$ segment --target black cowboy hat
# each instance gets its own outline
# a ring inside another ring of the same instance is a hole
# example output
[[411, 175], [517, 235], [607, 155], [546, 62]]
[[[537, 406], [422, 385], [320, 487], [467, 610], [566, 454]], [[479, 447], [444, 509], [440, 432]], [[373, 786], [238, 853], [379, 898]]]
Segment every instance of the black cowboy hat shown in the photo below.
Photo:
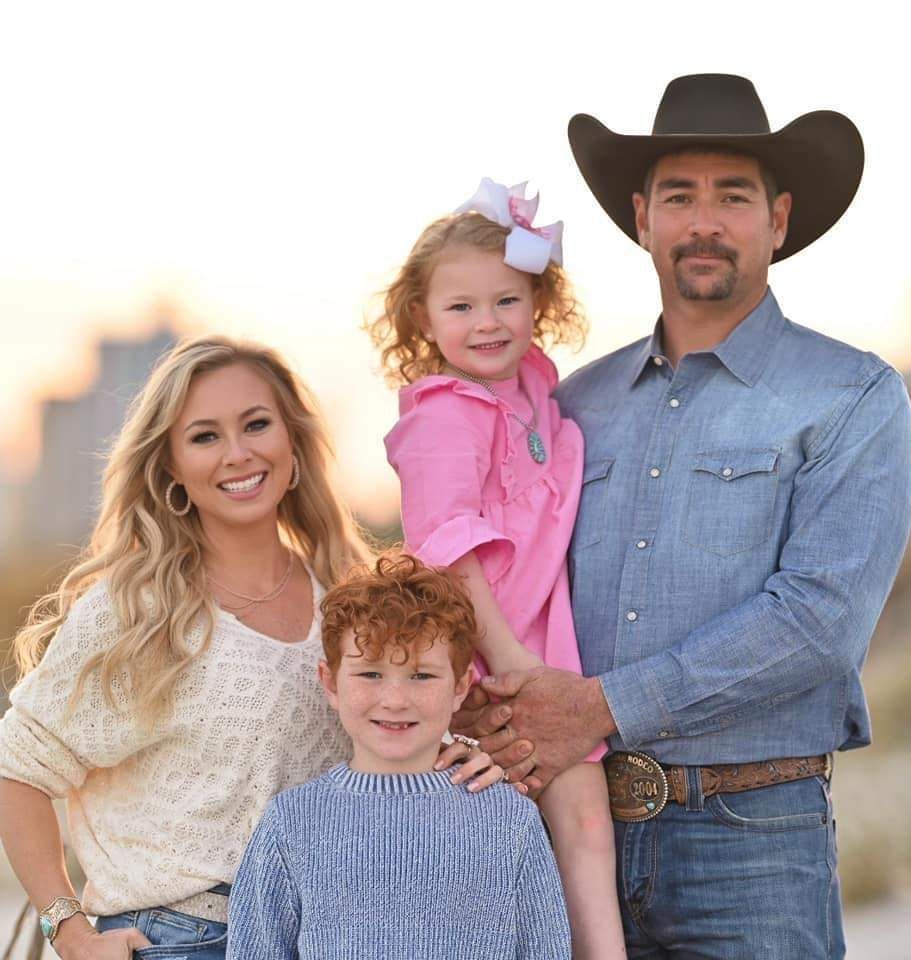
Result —
[[800, 251], [826, 232], [846, 210], [858, 188], [864, 163], [863, 143], [859, 131], [848, 118], [834, 111], [816, 111], [800, 117], [776, 133], [771, 133], [766, 113], [751, 81], [735, 75], [699, 74], [676, 78], [667, 86], [656, 115], [652, 135], [623, 135], [613, 132], [592, 116], [577, 113], [569, 123], [569, 138], [574, 157], [587, 184], [610, 217], [632, 239], [638, 242], [631, 194], [642, 191], [647, 170], [663, 155], [691, 146], [722, 147], [757, 157], [773, 174], [779, 190], [794, 195], [785, 244], [773, 255], [773, 263]]

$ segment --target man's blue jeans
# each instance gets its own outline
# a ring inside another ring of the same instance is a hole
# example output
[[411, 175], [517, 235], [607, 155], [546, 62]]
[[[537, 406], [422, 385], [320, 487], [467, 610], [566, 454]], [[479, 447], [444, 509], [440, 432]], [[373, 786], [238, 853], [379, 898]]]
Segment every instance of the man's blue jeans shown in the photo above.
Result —
[[835, 848], [835, 826], [827, 781], [817, 777], [742, 792], [703, 797], [698, 768], [689, 768], [687, 806], [670, 802], [659, 816], [645, 823], [615, 823], [619, 892], [629, 960], [710, 960], [840, 960], [845, 952]]

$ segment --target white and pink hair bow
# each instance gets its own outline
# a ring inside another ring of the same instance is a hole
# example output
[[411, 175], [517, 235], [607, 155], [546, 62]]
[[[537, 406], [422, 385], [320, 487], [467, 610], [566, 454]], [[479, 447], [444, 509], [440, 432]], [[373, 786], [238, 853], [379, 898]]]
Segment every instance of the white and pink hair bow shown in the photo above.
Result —
[[504, 261], [507, 265], [529, 273], [542, 274], [551, 261], [562, 266], [562, 244], [563, 222], [559, 221], [544, 227], [533, 227], [532, 222], [537, 210], [539, 199], [537, 194], [531, 198], [525, 199], [526, 182], [510, 187], [495, 182], [489, 178], [483, 178], [475, 194], [467, 201], [455, 210], [455, 214], [474, 211], [510, 230], [507, 237]]

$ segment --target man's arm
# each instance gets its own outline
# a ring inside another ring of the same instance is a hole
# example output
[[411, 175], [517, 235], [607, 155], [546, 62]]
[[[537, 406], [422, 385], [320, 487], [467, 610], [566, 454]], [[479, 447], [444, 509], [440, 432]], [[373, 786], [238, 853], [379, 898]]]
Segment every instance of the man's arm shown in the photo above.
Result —
[[911, 416], [907, 391], [901, 378], [890, 367], [870, 380], [851, 407], [816, 444], [794, 482], [788, 536], [780, 554], [779, 569], [766, 581], [764, 590], [691, 632], [676, 647], [602, 675], [600, 681], [621, 736], [628, 747], [665, 737], [697, 736], [848, 673], [863, 655], [902, 558], [911, 524]]
[[[504, 768], [527, 764], [516, 736], [535, 742], [536, 773], [544, 783], [584, 754], [592, 739], [618, 731], [629, 748], [664, 737], [696, 736], [847, 673], [863, 654], [892, 583], [906, 545], [911, 524], [911, 411], [905, 383], [889, 368], [870, 380], [853, 404], [817, 442], [794, 484], [788, 538], [782, 549], [778, 570], [767, 580], [763, 591], [691, 632], [676, 647], [597, 677], [604, 695], [599, 703], [583, 679], [552, 670], [534, 671], [481, 682], [488, 693], [513, 700], [484, 708], [473, 718], [485, 750]], [[566, 720], [554, 724], [553, 712], [562, 712]], [[545, 718], [543, 703], [551, 704]]]

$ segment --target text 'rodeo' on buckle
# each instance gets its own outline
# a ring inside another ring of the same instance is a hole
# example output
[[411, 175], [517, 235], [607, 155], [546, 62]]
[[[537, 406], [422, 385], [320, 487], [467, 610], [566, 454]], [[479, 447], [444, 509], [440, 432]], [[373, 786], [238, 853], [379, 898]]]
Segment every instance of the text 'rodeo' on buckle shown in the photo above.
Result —
[[605, 760], [612, 817], [623, 822], [640, 822], [649, 820], [661, 813], [667, 803], [669, 795], [669, 785], [664, 771], [654, 759], [644, 754], [626, 751], [621, 751], [608, 755]]

